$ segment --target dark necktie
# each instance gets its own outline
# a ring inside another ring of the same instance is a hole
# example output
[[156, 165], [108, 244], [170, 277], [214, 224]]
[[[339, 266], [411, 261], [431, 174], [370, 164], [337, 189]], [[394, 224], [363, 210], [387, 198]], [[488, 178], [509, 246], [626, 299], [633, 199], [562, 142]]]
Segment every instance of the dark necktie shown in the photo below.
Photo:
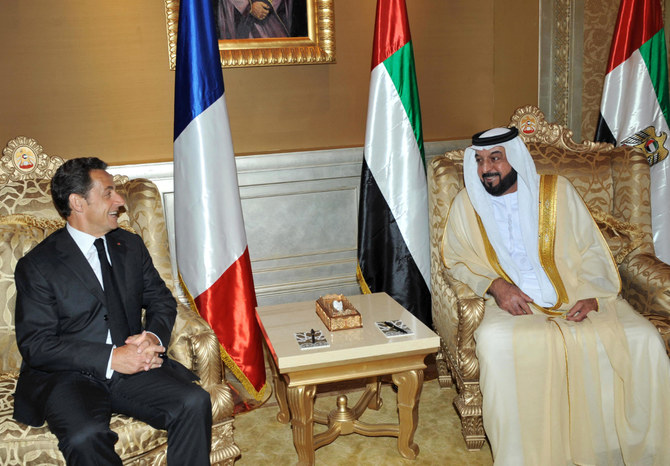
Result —
[[107, 303], [107, 312], [110, 325], [110, 330], [113, 343], [117, 346], [124, 346], [125, 340], [129, 334], [129, 330], [125, 311], [121, 302], [119, 292], [112, 272], [112, 268], [107, 258], [104, 246], [104, 242], [102, 238], [98, 238], [94, 242], [98, 255], [100, 263], [103, 281], [104, 290]]

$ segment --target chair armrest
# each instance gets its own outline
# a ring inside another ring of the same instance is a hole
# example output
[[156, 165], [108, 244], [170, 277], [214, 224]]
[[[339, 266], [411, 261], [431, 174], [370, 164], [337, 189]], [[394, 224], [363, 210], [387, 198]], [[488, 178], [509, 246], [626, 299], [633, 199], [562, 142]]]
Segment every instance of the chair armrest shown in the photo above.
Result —
[[668, 291], [670, 283], [670, 265], [664, 263], [649, 252], [643, 252], [627, 257], [619, 267], [622, 284], [622, 296], [632, 305], [634, 309], [643, 314], [651, 314], [664, 316], [670, 319], [670, 295]]
[[447, 272], [447, 282], [457, 297], [458, 309], [458, 357], [462, 375], [464, 379], [479, 379], [479, 363], [476, 357], [476, 349], [474, 333], [483, 319], [484, 313], [484, 299], [476, 294], [469, 286], [458, 280], [453, 277]]
[[232, 415], [234, 408], [234, 403], [231, 391], [226, 382], [219, 341], [211, 327], [190, 307], [178, 302], [177, 314], [168, 353], [171, 358], [181, 363], [196, 374], [200, 379], [201, 386], [211, 394], [213, 420], [215, 424]]
[[652, 323], [658, 330], [665, 343], [666, 351], [670, 357], [670, 291], [667, 286], [670, 282], [670, 265], [664, 263], [648, 252], [642, 252], [626, 259], [619, 267], [622, 283], [622, 295], [631, 305], [635, 309]]

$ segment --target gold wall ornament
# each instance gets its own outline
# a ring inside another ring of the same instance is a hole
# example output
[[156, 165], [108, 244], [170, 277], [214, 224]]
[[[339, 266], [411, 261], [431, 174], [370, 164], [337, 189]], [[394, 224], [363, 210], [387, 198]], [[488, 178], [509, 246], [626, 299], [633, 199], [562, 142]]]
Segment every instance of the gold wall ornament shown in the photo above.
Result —
[[39, 179], [43, 178], [50, 179], [53, 175], [58, 167], [63, 163], [63, 158], [56, 156], [50, 156], [44, 153], [41, 145], [34, 139], [22, 136], [18, 136], [8, 142], [0, 159], [0, 185], [11, 181], [20, 181], [30, 179]]
[[[306, 0], [306, 7], [307, 37], [281, 37], [250, 39], [227, 39], [218, 41], [222, 67], [240, 67], [282, 65], [335, 63], [335, 45], [334, 0]], [[165, 0], [169, 63], [170, 69], [174, 70], [176, 66], [177, 32], [178, 26], [179, 0]]]
[[645, 152], [649, 165], [651, 166], [663, 160], [667, 157], [669, 151], [666, 149], [665, 144], [668, 134], [662, 131], [658, 135], [654, 126], [650, 126], [621, 141], [621, 145], [627, 145], [639, 148]]

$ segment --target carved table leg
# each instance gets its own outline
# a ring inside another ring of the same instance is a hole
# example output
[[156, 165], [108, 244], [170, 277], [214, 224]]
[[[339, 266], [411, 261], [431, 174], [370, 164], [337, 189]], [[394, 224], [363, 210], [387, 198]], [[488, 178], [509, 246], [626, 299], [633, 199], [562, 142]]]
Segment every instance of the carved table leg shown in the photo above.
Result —
[[272, 374], [275, 397], [279, 408], [279, 412], [276, 418], [279, 423], [287, 424], [290, 420], [290, 414], [287, 402], [287, 394], [286, 383], [282, 376], [279, 373], [275, 363], [269, 351], [267, 351], [267, 357], [271, 370]]
[[367, 381], [367, 389], [376, 393], [368, 405], [368, 408], [375, 410], [380, 410], [383, 404], [383, 401], [381, 397], [381, 377], [373, 377]]
[[293, 440], [298, 456], [298, 465], [301, 466], [313, 465], [315, 461], [313, 428], [314, 426], [314, 398], [316, 391], [316, 385], [287, 387], [287, 397], [291, 415], [291, 422], [293, 433]]
[[397, 397], [399, 423], [398, 450], [403, 457], [410, 459], [415, 459], [420, 451], [418, 445], [413, 442], [414, 434], [418, 424], [418, 407], [424, 376], [422, 369], [406, 371], [401, 373], [393, 374], [392, 379], [398, 388]]

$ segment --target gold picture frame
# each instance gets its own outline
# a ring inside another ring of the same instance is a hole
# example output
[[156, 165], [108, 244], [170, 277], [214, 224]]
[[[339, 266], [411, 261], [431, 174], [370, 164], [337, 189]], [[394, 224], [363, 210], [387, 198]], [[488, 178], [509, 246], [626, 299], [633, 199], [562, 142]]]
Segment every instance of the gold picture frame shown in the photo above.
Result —
[[[250, 39], [235, 39], [219, 40], [219, 48], [222, 67], [240, 67], [282, 65], [335, 63], [334, 0], [306, 0], [306, 21], [307, 37], [285, 37]], [[170, 70], [174, 70], [176, 65], [176, 50], [179, 4], [179, 0], [165, 0], [169, 59]]]

